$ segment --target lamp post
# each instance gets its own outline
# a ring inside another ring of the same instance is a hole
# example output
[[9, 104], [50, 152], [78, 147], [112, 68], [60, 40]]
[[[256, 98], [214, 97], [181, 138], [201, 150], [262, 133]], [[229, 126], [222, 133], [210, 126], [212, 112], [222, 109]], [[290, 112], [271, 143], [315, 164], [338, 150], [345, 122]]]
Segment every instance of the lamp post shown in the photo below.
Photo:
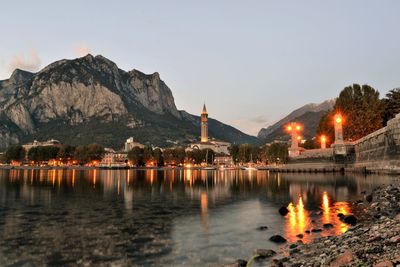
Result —
[[335, 141], [333, 145], [334, 150], [334, 154], [339, 155], [346, 155], [346, 147], [344, 143], [343, 136], [343, 128], [342, 126], [343, 122], [343, 118], [341, 114], [339, 113], [337, 113], [334, 117], [334, 123], [335, 137]]
[[334, 118], [335, 140], [335, 144], [343, 144], [343, 129], [342, 127], [343, 119], [342, 115], [338, 113], [339, 114], [336, 114]]
[[300, 153], [298, 145], [299, 139], [301, 139], [299, 133], [302, 129], [302, 126], [296, 122], [292, 122], [287, 126], [287, 130], [291, 135], [291, 146], [289, 149], [289, 156], [291, 157], [295, 157], [299, 155]]
[[323, 135], [321, 137], [321, 149], [326, 149], [326, 137], [327, 136]]

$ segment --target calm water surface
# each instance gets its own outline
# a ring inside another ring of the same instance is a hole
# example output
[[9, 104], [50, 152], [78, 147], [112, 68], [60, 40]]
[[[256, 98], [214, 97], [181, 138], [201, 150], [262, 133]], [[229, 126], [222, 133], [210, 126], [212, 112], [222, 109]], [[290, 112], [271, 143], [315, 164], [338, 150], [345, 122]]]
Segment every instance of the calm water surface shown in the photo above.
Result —
[[[297, 234], [309, 229], [322, 227], [323, 223], [333, 223], [335, 228], [318, 234], [305, 235], [304, 241], [309, 242], [314, 236], [344, 233], [348, 226], [337, 220], [337, 213], [357, 213], [362, 211], [352, 209], [349, 202], [363, 198], [362, 191], [370, 191], [375, 187], [383, 184], [398, 183], [399, 179], [385, 176], [366, 176], [323, 174], [281, 174], [264, 171], [253, 171], [151, 170], [144, 171], [122, 170], [96, 170], [86, 171], [64, 170], [0, 170], [0, 265], [79, 265], [112, 265], [163, 266], [206, 266], [231, 262], [239, 258], [249, 258], [255, 248], [268, 248], [279, 250], [278, 246], [267, 240], [272, 234], [281, 234], [294, 243]], [[284, 204], [291, 211], [286, 217], [280, 216], [277, 211]], [[267, 231], [258, 231], [257, 227], [265, 225], [269, 227]]]

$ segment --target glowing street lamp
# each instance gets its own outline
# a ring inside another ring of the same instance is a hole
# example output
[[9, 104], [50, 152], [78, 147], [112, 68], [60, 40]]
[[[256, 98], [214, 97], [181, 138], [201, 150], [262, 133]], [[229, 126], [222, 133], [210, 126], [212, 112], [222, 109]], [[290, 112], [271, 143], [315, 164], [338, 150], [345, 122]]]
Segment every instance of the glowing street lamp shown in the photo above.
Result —
[[343, 130], [342, 126], [343, 122], [343, 118], [341, 114], [339, 113], [338, 113], [334, 116], [334, 120], [335, 136], [335, 144], [343, 144]]
[[327, 139], [325, 135], [321, 135], [320, 142], [321, 140], [321, 149], [326, 149], [326, 141]]
[[289, 155], [293, 157], [296, 156], [300, 155], [299, 154], [298, 142], [301, 140], [301, 135], [300, 137], [299, 133], [302, 129], [302, 126], [296, 122], [292, 122], [286, 127], [287, 131], [291, 134], [291, 147], [289, 150]]

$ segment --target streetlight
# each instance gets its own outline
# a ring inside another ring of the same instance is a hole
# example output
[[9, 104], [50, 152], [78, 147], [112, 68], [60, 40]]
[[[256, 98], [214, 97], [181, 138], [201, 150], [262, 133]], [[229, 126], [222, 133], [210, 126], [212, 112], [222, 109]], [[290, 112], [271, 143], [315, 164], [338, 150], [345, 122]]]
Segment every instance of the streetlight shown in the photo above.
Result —
[[335, 144], [342, 144], [343, 142], [343, 130], [342, 126], [343, 122], [343, 117], [340, 113], [336, 113], [334, 117], [335, 139]]
[[300, 154], [298, 146], [298, 143], [301, 138], [300, 134], [298, 133], [302, 130], [302, 126], [298, 123], [296, 122], [292, 122], [286, 127], [287, 131], [291, 134], [291, 146], [289, 150], [289, 156], [290, 156], [294, 157], [299, 155]]
[[326, 141], [327, 139], [325, 135], [321, 135], [320, 139], [321, 141], [321, 149], [326, 149]]

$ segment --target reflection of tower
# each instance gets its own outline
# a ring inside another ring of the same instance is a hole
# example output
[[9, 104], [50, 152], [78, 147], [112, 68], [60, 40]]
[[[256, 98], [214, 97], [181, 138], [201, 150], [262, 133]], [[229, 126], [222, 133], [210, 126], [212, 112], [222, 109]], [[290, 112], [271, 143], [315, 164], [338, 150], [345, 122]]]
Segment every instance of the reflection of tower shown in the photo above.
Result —
[[208, 142], [208, 115], [205, 104], [204, 104], [202, 113], [201, 114], [201, 142]]

